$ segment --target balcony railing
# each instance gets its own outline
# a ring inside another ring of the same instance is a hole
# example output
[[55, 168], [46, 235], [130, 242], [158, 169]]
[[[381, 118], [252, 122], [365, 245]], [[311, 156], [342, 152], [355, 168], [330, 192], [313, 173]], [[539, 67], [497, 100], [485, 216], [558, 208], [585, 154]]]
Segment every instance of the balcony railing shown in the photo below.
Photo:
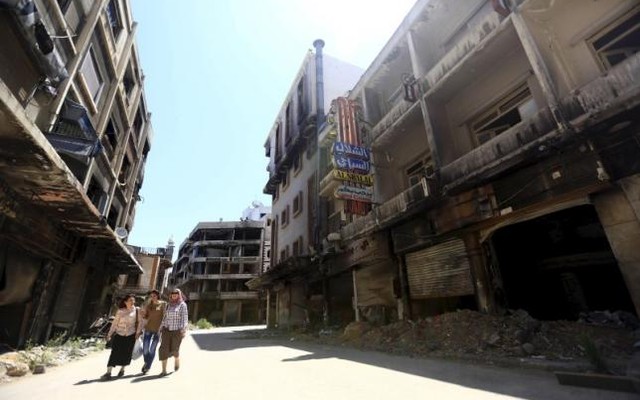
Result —
[[421, 204], [425, 200], [429, 198], [430, 190], [426, 178], [422, 178], [419, 183], [402, 192], [374, 209], [365, 216], [355, 220], [341, 229], [341, 235], [343, 240], [352, 238], [379, 230], [400, 219], [409, 211], [414, 209]]

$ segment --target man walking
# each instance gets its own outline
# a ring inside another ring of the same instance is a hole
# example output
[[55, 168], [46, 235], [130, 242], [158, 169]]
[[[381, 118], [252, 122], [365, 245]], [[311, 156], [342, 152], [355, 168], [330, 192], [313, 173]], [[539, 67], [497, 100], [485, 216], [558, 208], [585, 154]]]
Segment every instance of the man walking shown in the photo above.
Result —
[[160, 296], [158, 291], [154, 289], [149, 293], [150, 297], [149, 303], [145, 306], [143, 315], [146, 320], [146, 324], [144, 329], [143, 342], [143, 354], [144, 364], [142, 368], [142, 373], [144, 374], [148, 372], [154, 359], [159, 339], [159, 332], [166, 308], [166, 303], [160, 299]]

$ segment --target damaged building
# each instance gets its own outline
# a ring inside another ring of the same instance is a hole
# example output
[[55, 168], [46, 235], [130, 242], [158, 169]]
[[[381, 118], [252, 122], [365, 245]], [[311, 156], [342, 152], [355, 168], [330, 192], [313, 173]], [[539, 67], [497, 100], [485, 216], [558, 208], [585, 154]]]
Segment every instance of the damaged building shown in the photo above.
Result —
[[203, 318], [216, 325], [234, 325], [262, 323], [265, 319], [264, 302], [259, 291], [249, 289], [245, 283], [261, 274], [270, 257], [270, 208], [255, 204], [253, 212], [244, 214], [241, 221], [202, 222], [197, 224], [186, 240], [181, 244], [169, 281], [169, 286], [180, 288], [186, 297], [189, 305], [189, 319], [195, 322]]
[[[465, 307], [495, 314], [508, 309], [524, 309], [537, 319], [576, 319], [582, 311], [619, 310], [640, 314], [640, 124], [640, 5], [632, 0], [582, 2], [578, 0], [556, 1], [419, 0], [346, 98], [336, 99], [335, 108], [317, 136], [319, 154], [317, 193], [320, 197], [317, 247], [320, 251], [300, 284], [303, 309], [314, 310], [320, 302], [323, 321], [340, 324], [355, 320], [381, 322], [432, 315]], [[285, 285], [292, 278], [274, 273], [255, 281], [255, 285]], [[313, 282], [322, 281], [320, 292]]]
[[24, 345], [27, 341], [40, 342], [59, 334], [72, 335], [83, 331], [103, 310], [110, 286], [120, 274], [142, 273], [140, 265], [124, 241], [133, 227], [136, 207], [144, 177], [144, 166], [152, 141], [150, 114], [146, 108], [142, 74], [135, 39], [136, 27], [128, 0], [107, 0], [31, 1], [1, 0], [0, 6], [0, 168], [0, 341], [15, 347]]
[[[318, 168], [317, 133], [318, 127], [324, 124], [325, 110], [329, 109], [332, 99], [343, 94], [356, 83], [362, 73], [361, 69], [323, 53], [324, 41], [317, 40], [313, 43], [315, 52], [310, 50], [302, 62], [265, 143], [265, 153], [269, 160], [268, 168], [269, 176], [263, 192], [272, 195], [273, 222], [271, 227], [272, 249], [271, 265], [264, 275], [249, 282], [250, 288], [261, 288], [266, 291], [268, 325], [283, 327], [299, 325], [306, 321], [311, 310], [308, 304], [310, 293], [322, 295], [323, 286], [321, 282], [309, 287], [311, 276], [317, 273], [316, 263], [319, 252], [317, 246], [320, 220], [319, 205], [317, 198], [317, 172]], [[315, 299], [323, 300], [316, 295]]]
[[166, 247], [144, 247], [128, 245], [128, 247], [140, 264], [143, 273], [121, 274], [112, 286], [112, 290], [105, 301], [113, 307], [117, 306], [117, 300], [128, 294], [132, 294], [141, 299], [145, 299], [151, 290], [156, 290], [162, 294], [167, 285], [169, 276], [168, 271], [172, 266], [172, 259], [174, 248], [174, 242], [170, 239]]

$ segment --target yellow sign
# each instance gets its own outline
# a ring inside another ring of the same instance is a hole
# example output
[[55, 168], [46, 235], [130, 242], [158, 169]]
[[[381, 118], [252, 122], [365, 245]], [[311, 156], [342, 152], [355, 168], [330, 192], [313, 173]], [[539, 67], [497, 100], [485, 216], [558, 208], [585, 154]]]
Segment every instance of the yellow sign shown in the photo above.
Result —
[[373, 175], [365, 175], [347, 172], [339, 170], [333, 170], [333, 177], [339, 180], [348, 181], [356, 183], [363, 184], [369, 186], [373, 185]]

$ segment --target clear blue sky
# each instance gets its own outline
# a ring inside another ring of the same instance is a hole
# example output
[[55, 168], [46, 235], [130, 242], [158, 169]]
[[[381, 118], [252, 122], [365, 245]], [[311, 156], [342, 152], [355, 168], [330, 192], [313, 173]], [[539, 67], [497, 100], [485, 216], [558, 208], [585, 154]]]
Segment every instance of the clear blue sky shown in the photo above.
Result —
[[134, 20], [138, 22], [137, 43], [145, 78], [146, 96], [154, 130], [154, 138], [145, 171], [145, 180], [140, 193], [144, 200], [138, 204], [134, 227], [129, 238], [130, 244], [148, 247], [164, 246], [170, 236], [179, 244], [199, 221], [237, 220], [254, 199], [270, 206], [270, 197], [261, 193], [268, 177], [263, 145], [303, 58], [315, 39], [322, 38], [326, 43], [324, 52], [366, 69], [391, 36], [416, 0], [184, 0], [132, 0]]

